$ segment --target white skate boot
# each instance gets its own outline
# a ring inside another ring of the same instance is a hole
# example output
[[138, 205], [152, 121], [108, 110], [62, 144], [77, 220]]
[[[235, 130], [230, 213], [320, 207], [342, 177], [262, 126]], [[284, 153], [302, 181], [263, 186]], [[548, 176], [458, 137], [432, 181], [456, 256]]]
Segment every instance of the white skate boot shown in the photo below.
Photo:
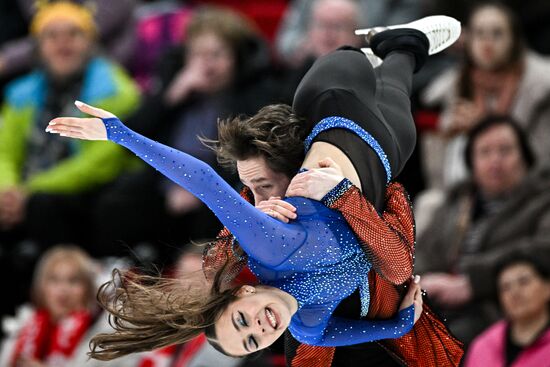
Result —
[[412, 22], [404, 24], [382, 27], [369, 28], [356, 30], [354, 34], [366, 36], [367, 42], [375, 34], [385, 30], [400, 29], [407, 28], [419, 30], [425, 34], [429, 41], [429, 55], [432, 55], [445, 49], [451, 45], [459, 38], [461, 31], [461, 25], [459, 21], [449, 16], [438, 15], [436, 16], [428, 16]]

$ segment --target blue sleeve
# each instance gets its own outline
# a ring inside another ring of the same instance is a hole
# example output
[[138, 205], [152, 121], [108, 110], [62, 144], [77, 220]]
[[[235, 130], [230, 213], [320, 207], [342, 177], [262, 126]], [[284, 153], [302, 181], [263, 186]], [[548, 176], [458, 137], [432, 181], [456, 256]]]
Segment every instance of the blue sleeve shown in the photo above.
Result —
[[318, 346], [333, 347], [358, 344], [384, 339], [389, 339], [398, 338], [408, 333], [414, 327], [414, 304], [398, 312], [395, 318], [384, 320], [355, 320], [332, 316], [329, 320], [322, 339], [314, 344]]
[[[103, 119], [107, 132], [108, 139], [127, 148], [140, 158], [177, 184], [186, 189], [206, 204], [237, 239], [240, 245], [246, 253], [257, 261], [269, 267], [275, 267], [283, 263], [299, 249], [307, 237], [303, 227], [295, 224], [286, 224], [270, 217], [257, 209], [245, 200], [207, 164], [187, 154], [164, 145], [147, 138], [129, 129], [117, 118]], [[274, 238], [280, 239], [277, 241], [267, 241]]]

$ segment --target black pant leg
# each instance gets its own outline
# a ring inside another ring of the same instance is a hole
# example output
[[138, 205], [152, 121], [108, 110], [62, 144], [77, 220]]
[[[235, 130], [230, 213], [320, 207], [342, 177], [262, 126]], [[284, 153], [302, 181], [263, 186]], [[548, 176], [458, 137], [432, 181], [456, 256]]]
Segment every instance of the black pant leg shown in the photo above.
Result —
[[387, 125], [391, 129], [395, 139], [399, 156], [395, 161], [398, 162], [394, 172], [392, 172], [394, 177], [400, 173], [413, 151], [416, 144], [416, 129], [411, 109], [412, 80], [415, 62], [412, 54], [399, 52], [393, 52], [386, 56], [386, 57], [381, 65], [374, 69], [377, 78], [376, 99], [376, 105], [382, 114]]
[[[412, 67], [407, 54], [394, 56], [389, 54], [389, 62], [381, 70], [373, 69], [370, 63], [362, 53], [351, 50], [339, 50], [317, 60], [298, 86], [293, 103], [293, 109], [300, 117], [305, 118], [306, 126], [310, 129], [325, 117], [338, 116], [351, 120], [372, 135], [382, 147], [390, 163], [393, 178], [400, 172], [410, 155], [415, 144], [416, 134], [411, 114], [409, 97], [412, 74]], [[334, 129], [319, 134], [315, 141], [323, 141], [335, 145], [345, 153], [353, 164], [361, 181], [364, 194], [375, 206], [379, 211], [383, 208], [386, 179], [386, 172], [375, 151], [356, 135], [348, 130]], [[396, 103], [392, 104], [392, 98], [397, 98]]]

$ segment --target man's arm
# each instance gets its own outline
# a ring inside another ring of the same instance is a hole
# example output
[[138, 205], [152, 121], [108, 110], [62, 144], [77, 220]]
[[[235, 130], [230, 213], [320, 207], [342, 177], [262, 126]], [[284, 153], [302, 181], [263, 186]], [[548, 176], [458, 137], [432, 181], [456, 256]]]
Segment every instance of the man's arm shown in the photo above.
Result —
[[345, 179], [321, 200], [329, 207], [340, 211], [361, 242], [363, 247], [369, 255], [375, 269], [381, 276], [395, 284], [401, 284], [411, 277], [414, 263], [414, 249], [415, 237], [413, 212], [406, 192], [402, 185], [395, 183], [390, 184], [386, 190], [386, 203], [384, 212], [380, 215], [373, 206], [349, 180]]

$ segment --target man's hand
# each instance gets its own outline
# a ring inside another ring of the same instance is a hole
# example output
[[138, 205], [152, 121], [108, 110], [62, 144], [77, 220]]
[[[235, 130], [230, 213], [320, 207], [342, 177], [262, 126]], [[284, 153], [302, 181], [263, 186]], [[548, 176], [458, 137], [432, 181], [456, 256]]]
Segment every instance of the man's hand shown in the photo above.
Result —
[[321, 200], [324, 196], [344, 179], [341, 169], [330, 157], [318, 162], [319, 168], [315, 168], [298, 174], [293, 178], [286, 192], [286, 196], [300, 196], [316, 200]]
[[256, 205], [257, 209], [285, 223], [289, 223], [289, 220], [297, 218], [296, 212], [296, 208], [292, 205], [284, 201], [279, 197], [270, 197], [268, 200], [262, 201]]
[[422, 286], [428, 293], [428, 295], [441, 305], [450, 308], [460, 307], [472, 299], [472, 290], [470, 282], [467, 276], [463, 275], [456, 275], [444, 273], [429, 273], [422, 276]]
[[191, 61], [190, 64], [181, 69], [170, 84], [165, 94], [165, 102], [170, 105], [175, 105], [185, 100], [192, 91], [201, 91], [207, 88], [208, 80], [207, 80], [204, 66], [200, 63], [195, 61]]
[[171, 214], [178, 215], [182, 215], [190, 212], [200, 207], [201, 201], [192, 194], [186, 190], [176, 185], [172, 185], [168, 191], [166, 195], [166, 205], [167, 209]]
[[0, 226], [5, 229], [9, 229], [22, 222], [25, 218], [26, 212], [27, 195], [21, 188], [12, 188], [1, 193], [0, 194]]

